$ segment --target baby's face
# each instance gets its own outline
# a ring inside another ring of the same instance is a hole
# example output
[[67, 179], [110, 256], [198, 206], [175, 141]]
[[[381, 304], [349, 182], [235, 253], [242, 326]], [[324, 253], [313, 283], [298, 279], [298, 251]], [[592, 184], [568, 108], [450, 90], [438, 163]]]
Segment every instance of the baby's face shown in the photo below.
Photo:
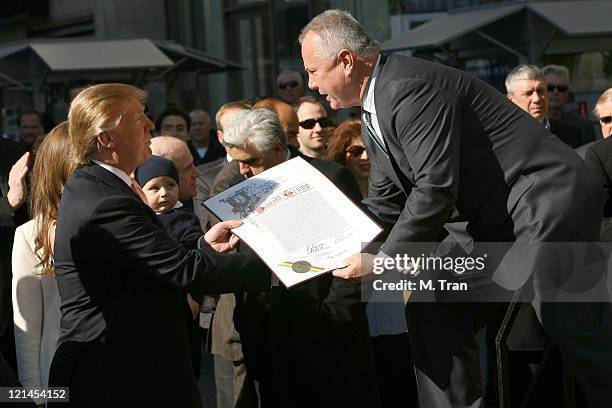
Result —
[[178, 199], [179, 189], [178, 183], [170, 177], [164, 176], [156, 177], [150, 180], [144, 185], [143, 190], [147, 198], [150, 207], [156, 212], [166, 212], [172, 209], [176, 204]]

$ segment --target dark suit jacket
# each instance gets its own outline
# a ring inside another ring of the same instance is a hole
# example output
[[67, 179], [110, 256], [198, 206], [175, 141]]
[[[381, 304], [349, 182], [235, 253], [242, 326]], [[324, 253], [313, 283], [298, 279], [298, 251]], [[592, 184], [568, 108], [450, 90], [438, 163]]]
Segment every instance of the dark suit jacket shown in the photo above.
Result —
[[[382, 248], [383, 252], [392, 256], [406, 252], [406, 243], [439, 241], [446, 223], [467, 222], [467, 235], [476, 241], [589, 241], [596, 239], [602, 198], [600, 187], [588, 168], [575, 152], [547, 131], [543, 126], [491, 86], [463, 71], [414, 58], [392, 55], [382, 58], [379, 74], [375, 83], [374, 96], [381, 131], [388, 147], [388, 154], [382, 151], [369, 136], [369, 130], [364, 127], [363, 132], [371, 163], [370, 192], [365, 202], [373, 214], [387, 226], [388, 236]], [[515, 265], [501, 265], [494, 277], [497, 282], [509, 289], [519, 288], [527, 279], [532, 270], [520, 258]]]
[[583, 139], [581, 129], [577, 126], [568, 122], [549, 118], [550, 128], [550, 132], [558, 137], [565, 143], [569, 146], [573, 148], [577, 148], [585, 143]]
[[204, 235], [198, 219], [194, 213], [182, 207], [157, 215], [169, 236], [180, 243], [188, 249], [197, 249], [198, 240]]
[[[55, 245], [55, 264], [58, 287], [62, 303], [60, 344], [51, 368], [51, 383], [71, 387], [71, 400], [75, 406], [173, 406], [199, 407], [201, 403], [190, 362], [183, 308], [186, 290], [198, 296], [205, 293], [221, 293], [252, 288], [269, 273], [261, 262], [243, 255], [217, 253], [208, 247], [201, 250], [188, 250], [168, 236], [158, 218], [120, 178], [95, 164], [88, 164], [76, 170], [66, 184], [60, 206]], [[96, 393], [95, 389], [113, 390], [107, 393]]]
[[[564, 121], [579, 127], [581, 130], [583, 143], [589, 143], [594, 141], [597, 139], [595, 131], [595, 127], [594, 123], [575, 114], [566, 112], [562, 110], [560, 120]], [[598, 129], [600, 127], [597, 125]]]
[[[273, 387], [273, 400], [277, 407], [376, 407], [378, 398], [373, 373], [366, 316], [359, 287], [351, 282], [327, 274], [289, 290], [281, 284], [265, 294], [251, 292], [244, 296], [238, 295], [234, 317], [236, 327], [240, 335], [248, 373], [264, 386]], [[351, 173], [345, 168], [334, 162], [306, 157], [290, 146], [291, 157], [300, 156], [327, 177], [355, 203], [359, 203], [361, 196], [360, 190]]]
[[0, 352], [5, 353], [5, 358], [11, 366], [15, 365], [14, 341], [13, 334], [11, 284], [12, 277], [11, 262], [11, 256], [15, 229], [28, 220], [27, 204], [22, 205], [13, 215], [10, 209], [7, 198], [8, 188], [8, 179], [11, 168], [26, 151], [16, 143], [0, 138]]
[[604, 205], [603, 217], [612, 217], [612, 139], [611, 137], [593, 142], [580, 147], [576, 151], [585, 161], [597, 177], [604, 189], [607, 195], [607, 199]]

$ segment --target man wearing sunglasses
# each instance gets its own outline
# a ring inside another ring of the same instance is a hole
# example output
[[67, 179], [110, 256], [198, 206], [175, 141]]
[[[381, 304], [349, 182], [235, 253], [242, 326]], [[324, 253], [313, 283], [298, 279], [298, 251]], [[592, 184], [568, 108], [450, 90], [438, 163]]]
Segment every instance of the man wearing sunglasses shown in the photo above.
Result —
[[594, 171], [608, 195], [608, 199], [604, 206], [604, 221], [602, 226], [601, 239], [605, 241], [612, 241], [612, 219], [608, 219], [612, 216], [612, 173], [612, 136], [612, 104], [612, 88], [609, 88], [600, 96], [594, 109], [594, 113], [598, 118], [601, 128], [603, 139], [588, 144], [576, 150], [579, 155], [584, 159], [589, 167]]
[[292, 105], [298, 116], [299, 124], [298, 140], [300, 145], [299, 149], [301, 153], [309, 157], [320, 158], [324, 156], [333, 123], [327, 114], [325, 107], [314, 96], [304, 96], [295, 101]]
[[276, 83], [277, 83], [278, 93], [278, 97], [289, 104], [292, 104], [295, 100], [304, 95], [304, 86], [301, 74], [292, 70], [284, 70], [278, 75]]
[[582, 134], [582, 138], [585, 143], [591, 142], [596, 139], [595, 130], [591, 122], [567, 110], [567, 104], [569, 97], [569, 91], [570, 76], [567, 67], [559, 65], [547, 65], [542, 68], [542, 72], [544, 76], [548, 93], [548, 116], [553, 119], [568, 122], [577, 126], [581, 129]]

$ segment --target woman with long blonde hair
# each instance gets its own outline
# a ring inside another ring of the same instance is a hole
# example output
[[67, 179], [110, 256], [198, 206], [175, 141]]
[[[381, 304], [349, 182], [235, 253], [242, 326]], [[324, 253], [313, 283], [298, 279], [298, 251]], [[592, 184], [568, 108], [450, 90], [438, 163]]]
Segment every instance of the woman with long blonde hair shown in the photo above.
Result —
[[[47, 386], [50, 365], [56, 349], [59, 335], [60, 301], [53, 269], [53, 250], [56, 220], [63, 187], [76, 165], [68, 137], [68, 129], [67, 122], [63, 122], [52, 130], [45, 138], [38, 149], [31, 177], [30, 206], [32, 220], [17, 228], [15, 235], [12, 258], [13, 276], [12, 284], [15, 333], [19, 380], [24, 387], [39, 388]], [[39, 405], [44, 405], [44, 399], [34, 400]]]

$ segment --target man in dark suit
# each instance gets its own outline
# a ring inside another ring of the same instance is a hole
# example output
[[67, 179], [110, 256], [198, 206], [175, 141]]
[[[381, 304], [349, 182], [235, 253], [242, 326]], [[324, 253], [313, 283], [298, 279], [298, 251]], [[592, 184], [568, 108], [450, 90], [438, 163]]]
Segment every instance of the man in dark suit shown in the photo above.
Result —
[[[592, 406], [605, 406], [612, 390], [612, 342], [608, 335], [610, 303], [553, 303], [540, 286], [560, 277], [560, 267], [550, 263], [562, 259], [563, 253], [554, 252], [547, 258], [545, 242], [590, 242], [597, 239], [603, 193], [587, 167], [574, 152], [492, 87], [462, 71], [417, 59], [392, 55], [381, 58], [378, 45], [348, 12], [328, 10], [316, 17], [303, 29], [299, 40], [310, 87], [325, 95], [334, 109], [361, 105], [364, 139], [371, 163], [369, 196], [365, 201], [370, 211], [389, 228], [379, 255], [393, 257], [406, 253], [406, 244], [438, 242], [448, 231], [453, 234], [463, 232], [460, 242], [516, 242], [495, 266], [492, 279], [504, 288], [514, 290], [527, 284], [533, 295], [533, 306], [543, 326], [567, 359]], [[482, 395], [478, 367], [474, 363], [474, 333], [495, 311], [494, 304], [470, 303], [480, 298], [467, 296], [464, 303], [407, 303], [407, 321], [422, 406], [451, 407], [478, 406]], [[357, 254], [347, 259], [347, 268], [334, 271], [335, 276], [358, 279], [372, 273], [373, 255]], [[491, 290], [485, 285], [481, 294], [487, 295]], [[450, 280], [456, 273], [446, 272]], [[443, 296], [433, 292], [434, 300]]]
[[[234, 321], [241, 338], [248, 374], [257, 380], [260, 399], [263, 407], [326, 407], [349, 406], [376, 407], [378, 403], [369, 343], [365, 306], [361, 301], [359, 285], [328, 274], [288, 290], [275, 279], [265, 281], [270, 289], [265, 292], [250, 292], [244, 296], [237, 294]], [[223, 140], [235, 162], [239, 163], [240, 175], [236, 177], [234, 184], [295, 157], [301, 157], [322, 173], [352, 200], [359, 204], [361, 197], [359, 187], [349, 171], [335, 162], [304, 157], [295, 147], [286, 145], [286, 136], [275, 113], [267, 109], [254, 109], [238, 113], [224, 134]]]
[[603, 220], [600, 238], [604, 241], [612, 241], [612, 136], [612, 104], [612, 88], [610, 88], [602, 94], [598, 100], [594, 111], [600, 122], [603, 139], [585, 145], [575, 150], [585, 161], [597, 177], [608, 196], [603, 208]]
[[16, 143], [0, 138], [0, 351], [3, 355], [5, 360], [16, 373], [16, 362], [14, 332], [13, 333], [11, 283], [12, 276], [11, 257], [15, 228], [28, 220], [27, 207], [25, 203], [27, 195], [26, 177], [28, 173], [30, 153]]
[[221, 158], [225, 155], [225, 151], [216, 136], [216, 132], [212, 131], [212, 125], [210, 115], [205, 111], [201, 109], [194, 109], [189, 114], [191, 121], [189, 132], [190, 138], [188, 142], [189, 149], [194, 158], [194, 162], [197, 166], [215, 161]]
[[97, 407], [170, 406], [201, 407], [201, 402], [190, 361], [183, 305], [186, 291], [198, 297], [205, 293], [220, 293], [251, 288], [268, 274], [262, 263], [242, 255], [216, 253], [231, 249], [236, 243], [230, 239], [230, 229], [240, 223], [221, 223], [206, 234], [199, 250], [188, 250], [168, 236], [158, 218], [145, 202], [144, 195], [129, 175], [150, 156], [150, 131], [154, 126], [144, 113], [145, 92], [129, 85], [103, 84], [84, 89], [72, 102], [69, 115], [71, 141], [75, 146], [81, 167], [77, 169], [66, 183], [59, 211], [54, 252], [56, 277], [62, 305], [60, 342], [50, 371], [50, 385], [70, 387], [70, 407]]
[[570, 93], [570, 73], [567, 67], [560, 65], [547, 65], [542, 68], [547, 87], [549, 110], [549, 118], [558, 120], [570, 123], [580, 128], [583, 142], [588, 143], [595, 141], [596, 137], [593, 123], [586, 118], [583, 118], [567, 110]]
[[507, 76], [505, 83], [508, 98], [528, 113], [554, 135], [561, 139], [564, 143], [573, 148], [580, 146], [584, 143], [581, 130], [578, 126], [564, 121], [549, 117], [549, 106], [547, 86], [542, 71], [534, 65], [522, 64], [514, 68]]

